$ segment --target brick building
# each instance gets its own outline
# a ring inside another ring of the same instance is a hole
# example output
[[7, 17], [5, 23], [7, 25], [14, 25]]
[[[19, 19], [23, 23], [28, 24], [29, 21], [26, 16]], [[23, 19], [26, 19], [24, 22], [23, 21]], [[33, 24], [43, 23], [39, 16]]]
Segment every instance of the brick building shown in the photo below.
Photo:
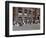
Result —
[[13, 24], [18, 24], [16, 23], [20, 24], [20, 26], [24, 24], [35, 24], [40, 23], [40, 8], [33, 8], [21, 7], [13, 7]]

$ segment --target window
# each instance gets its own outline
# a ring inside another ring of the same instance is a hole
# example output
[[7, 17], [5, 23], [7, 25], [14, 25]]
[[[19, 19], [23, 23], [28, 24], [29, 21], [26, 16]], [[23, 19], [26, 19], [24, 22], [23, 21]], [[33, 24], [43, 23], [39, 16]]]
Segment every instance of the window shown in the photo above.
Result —
[[24, 13], [27, 13], [27, 9], [24, 9]]
[[18, 13], [22, 13], [23, 12], [18, 10]]
[[29, 10], [29, 14], [31, 14], [31, 10]]

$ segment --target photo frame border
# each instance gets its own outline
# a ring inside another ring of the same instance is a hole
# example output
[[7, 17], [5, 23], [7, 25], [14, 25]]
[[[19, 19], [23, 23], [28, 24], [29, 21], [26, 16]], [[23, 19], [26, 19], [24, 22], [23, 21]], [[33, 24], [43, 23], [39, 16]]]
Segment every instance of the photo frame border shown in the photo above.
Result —
[[[45, 3], [41, 3], [33, 2], [26, 2], [14, 1], [5, 1], [5, 36], [8, 37], [14, 37], [18, 36], [16, 37], [21, 36], [27, 36], [38, 35], [44, 35], [45, 33]], [[43, 26], [44, 24], [43, 29], [43, 33], [33, 34], [27, 34], [15, 35], [9, 35], [9, 3], [17, 3], [28, 4], [34, 4], [39, 5], [43, 5]]]

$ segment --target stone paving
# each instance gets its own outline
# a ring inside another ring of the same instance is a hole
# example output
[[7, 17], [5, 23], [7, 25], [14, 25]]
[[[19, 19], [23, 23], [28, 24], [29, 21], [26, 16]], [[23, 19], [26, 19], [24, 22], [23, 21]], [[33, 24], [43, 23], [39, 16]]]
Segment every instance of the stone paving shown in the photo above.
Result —
[[40, 28], [40, 24], [26, 24], [22, 26], [17, 25], [19, 26], [14, 25], [13, 27], [13, 31], [17, 31], [24, 30], [39, 30]]

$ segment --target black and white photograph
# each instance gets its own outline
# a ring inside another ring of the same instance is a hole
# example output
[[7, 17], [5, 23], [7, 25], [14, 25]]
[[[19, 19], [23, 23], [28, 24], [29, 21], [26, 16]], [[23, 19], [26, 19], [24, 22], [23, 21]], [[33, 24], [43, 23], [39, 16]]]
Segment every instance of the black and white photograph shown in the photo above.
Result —
[[40, 30], [40, 8], [34, 8], [22, 7], [13, 7], [13, 31], [17, 31], [18, 29], [18, 31], [25, 30]]
[[6, 15], [5, 20], [6, 18], [5, 24], [6, 22], [5, 26], [5, 30], [6, 34], [5, 32], [6, 37], [11, 37], [18, 36], [22, 36], [35, 35], [44, 35], [45, 33], [45, 10], [44, 12], [45, 8], [45, 4], [44, 3], [40, 3], [28, 2], [24, 2], [10, 1], [6, 1], [5, 4], [5, 17]]

